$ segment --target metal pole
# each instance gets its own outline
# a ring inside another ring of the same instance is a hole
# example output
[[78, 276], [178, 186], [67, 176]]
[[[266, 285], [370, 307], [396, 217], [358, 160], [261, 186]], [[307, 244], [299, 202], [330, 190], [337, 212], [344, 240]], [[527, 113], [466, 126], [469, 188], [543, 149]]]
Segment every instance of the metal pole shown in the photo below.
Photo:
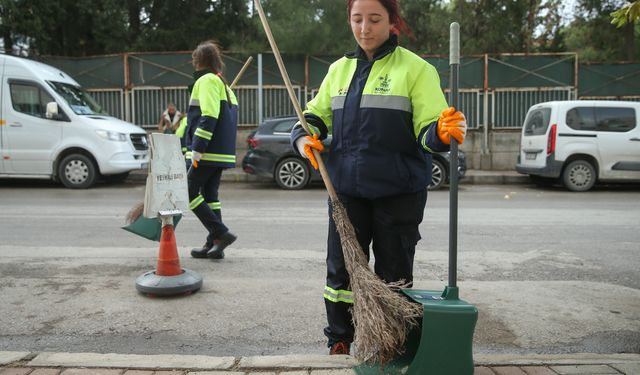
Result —
[[262, 54], [258, 54], [258, 96], [257, 94], [258, 102], [258, 125], [263, 122], [263, 63]]
[[[449, 265], [448, 286], [451, 288], [457, 288], [457, 224], [458, 202], [458, 142], [451, 136], [450, 177], [450, 213], [449, 236]], [[460, 54], [459, 25], [456, 21], [450, 24], [450, 81], [451, 87], [449, 104], [458, 110], [459, 99], [459, 72]]]
[[488, 140], [489, 122], [489, 101], [488, 62], [488, 56], [486, 53], [484, 56], [484, 84], [483, 107], [484, 112], [483, 115], [483, 130], [482, 155], [488, 155], [490, 151], [489, 150]]

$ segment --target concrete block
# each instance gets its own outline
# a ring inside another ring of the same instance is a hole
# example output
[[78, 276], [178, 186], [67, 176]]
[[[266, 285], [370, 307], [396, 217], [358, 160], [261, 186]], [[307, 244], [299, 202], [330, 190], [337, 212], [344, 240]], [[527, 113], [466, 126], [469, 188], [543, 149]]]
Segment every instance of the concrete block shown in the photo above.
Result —
[[353, 375], [357, 373], [351, 369], [335, 369], [333, 370], [312, 370], [310, 374], [311, 375]]
[[0, 352], [0, 366], [3, 365], [10, 364], [10, 363], [22, 360], [31, 354], [32, 353], [26, 352], [12, 352], [6, 351], [8, 352]]
[[120, 369], [116, 369], [84, 368], [69, 368], [71, 369], [66, 369], [59, 375], [120, 375], [124, 371]]
[[34, 371], [29, 374], [30, 375], [59, 375], [62, 370], [60, 369], [35, 369]]
[[230, 369], [234, 365], [235, 361], [235, 357], [215, 357], [192, 355], [144, 355], [122, 354], [74, 353], [49, 353], [45, 352], [36, 356], [33, 360], [29, 362], [29, 366], [56, 367], [106, 367], [113, 368], [117, 367], [133, 369], [171, 369], [182, 368], [216, 370]]
[[556, 375], [556, 372], [553, 371], [547, 367], [537, 366], [531, 366], [529, 367], [521, 367], [522, 370], [528, 375]]
[[29, 373], [32, 369], [30, 368], [6, 368], [4, 369], [0, 369], [0, 375], [25, 375]]
[[247, 357], [240, 358], [239, 369], [270, 369], [274, 368], [286, 370], [287, 369], [312, 368], [320, 369], [343, 368], [350, 368], [357, 364], [354, 358], [347, 356], [311, 355], [290, 355], [286, 356], [269, 356]]
[[482, 367], [475, 367], [474, 371], [474, 375], [495, 375], [495, 374], [490, 368], [480, 366]]
[[629, 375], [640, 374], [640, 362], [636, 362], [634, 363], [616, 363], [609, 365], [612, 367], [616, 369], [626, 375]]
[[619, 372], [611, 367], [604, 365], [574, 365], [570, 366], [551, 366], [552, 370], [561, 375], [577, 375], [600, 374], [619, 374]]
[[507, 366], [503, 367], [492, 367], [492, 370], [498, 375], [527, 375], [523, 370], [518, 367], [514, 366]]

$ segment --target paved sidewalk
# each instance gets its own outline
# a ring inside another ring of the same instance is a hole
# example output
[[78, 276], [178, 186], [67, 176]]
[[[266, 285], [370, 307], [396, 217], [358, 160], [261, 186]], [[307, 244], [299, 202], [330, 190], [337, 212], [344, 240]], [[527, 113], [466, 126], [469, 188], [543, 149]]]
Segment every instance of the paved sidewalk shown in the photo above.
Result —
[[[206, 375], [340, 375], [355, 374], [351, 368], [357, 362], [349, 356], [301, 355], [247, 357], [226, 357], [159, 355], [100, 354], [92, 353], [52, 353], [0, 352], [0, 375]], [[548, 355], [478, 355], [474, 358], [476, 364], [475, 375], [546, 375], [575, 374], [579, 375], [604, 374], [640, 375], [640, 354], [584, 354]]]

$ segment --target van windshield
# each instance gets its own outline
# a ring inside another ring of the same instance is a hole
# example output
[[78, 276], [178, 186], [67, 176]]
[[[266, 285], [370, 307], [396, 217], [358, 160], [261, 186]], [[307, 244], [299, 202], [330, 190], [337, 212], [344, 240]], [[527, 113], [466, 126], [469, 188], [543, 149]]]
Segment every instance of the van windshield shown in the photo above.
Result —
[[524, 131], [525, 135], [529, 135], [533, 136], [538, 135], [544, 135], [546, 132], [549, 125], [550, 119], [551, 108], [540, 108], [530, 112], [526, 119], [524, 127]]
[[74, 112], [79, 115], [108, 115], [97, 102], [88, 93], [78, 86], [74, 86], [70, 84], [60, 82], [48, 81], [48, 83], [67, 103]]

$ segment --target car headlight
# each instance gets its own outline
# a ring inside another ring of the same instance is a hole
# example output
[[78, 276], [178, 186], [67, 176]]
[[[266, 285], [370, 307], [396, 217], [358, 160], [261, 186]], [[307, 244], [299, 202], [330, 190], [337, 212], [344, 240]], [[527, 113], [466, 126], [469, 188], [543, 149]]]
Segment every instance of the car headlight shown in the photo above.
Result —
[[101, 137], [107, 140], [125, 142], [126, 140], [126, 134], [122, 133], [104, 130], [96, 130], [96, 133]]

